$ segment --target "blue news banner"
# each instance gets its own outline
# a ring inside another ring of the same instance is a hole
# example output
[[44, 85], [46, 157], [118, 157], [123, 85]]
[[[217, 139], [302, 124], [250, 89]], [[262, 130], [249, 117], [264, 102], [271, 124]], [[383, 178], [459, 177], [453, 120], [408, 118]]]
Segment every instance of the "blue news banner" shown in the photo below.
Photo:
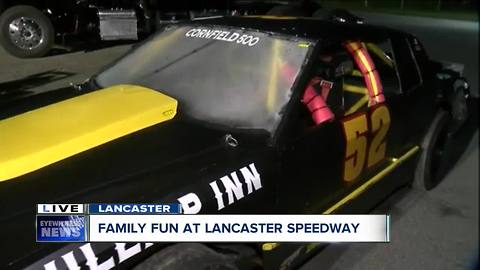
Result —
[[36, 229], [37, 242], [84, 242], [89, 241], [89, 215], [122, 214], [148, 215], [163, 214], [182, 214], [181, 204], [84, 204], [37, 204]]

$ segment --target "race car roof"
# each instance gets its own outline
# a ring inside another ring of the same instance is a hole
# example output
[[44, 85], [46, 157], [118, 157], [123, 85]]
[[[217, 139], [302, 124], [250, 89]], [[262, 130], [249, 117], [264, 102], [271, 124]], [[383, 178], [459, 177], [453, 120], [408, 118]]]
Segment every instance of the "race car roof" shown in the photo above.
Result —
[[312, 18], [263, 16], [237, 16], [233, 17], [222, 17], [199, 20], [197, 24], [223, 25], [238, 28], [244, 28], [255, 29], [260, 31], [278, 33], [293, 36], [302, 37], [315, 40], [338, 41], [349, 39], [368, 39], [372, 40], [381, 39], [395, 34], [406, 35], [404, 32], [384, 27], [362, 24], [343, 23]]

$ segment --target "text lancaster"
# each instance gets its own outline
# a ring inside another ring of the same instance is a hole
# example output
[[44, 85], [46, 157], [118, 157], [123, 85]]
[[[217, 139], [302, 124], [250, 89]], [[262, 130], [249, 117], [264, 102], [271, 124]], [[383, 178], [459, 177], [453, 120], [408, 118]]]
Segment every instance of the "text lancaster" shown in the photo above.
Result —
[[147, 223], [98, 223], [98, 233], [116, 234], [119, 233], [180, 233], [198, 233], [203, 231], [205, 233], [257, 233], [270, 233], [274, 234], [289, 233], [313, 233], [317, 234], [324, 233], [357, 233], [360, 223], [289, 223], [285, 226], [280, 223], [214, 223], [210, 224], [192, 223], [188, 223], [180, 225], [177, 223], [150, 223], [147, 227]]
[[172, 209], [175, 205], [146, 204], [94, 204], [90, 207], [90, 211], [100, 214], [103, 213], [131, 213], [135, 214], [146, 213], [167, 213], [178, 212], [178, 209]]

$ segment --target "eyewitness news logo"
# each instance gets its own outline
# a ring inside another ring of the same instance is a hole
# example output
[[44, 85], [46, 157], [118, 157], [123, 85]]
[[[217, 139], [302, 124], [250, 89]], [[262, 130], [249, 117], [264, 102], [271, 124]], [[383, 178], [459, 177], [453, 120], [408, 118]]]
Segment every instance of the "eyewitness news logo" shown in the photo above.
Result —
[[83, 242], [87, 240], [87, 230], [86, 217], [82, 215], [62, 215], [60, 216], [49, 215], [45, 216], [36, 216], [37, 232], [37, 242]]

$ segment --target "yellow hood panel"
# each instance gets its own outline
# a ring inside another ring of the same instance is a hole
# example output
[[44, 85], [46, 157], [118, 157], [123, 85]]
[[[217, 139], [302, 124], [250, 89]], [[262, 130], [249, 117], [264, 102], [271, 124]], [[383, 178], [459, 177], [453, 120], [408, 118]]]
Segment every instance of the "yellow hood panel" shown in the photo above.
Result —
[[157, 91], [139, 86], [129, 85], [117, 85], [63, 101], [31, 111], [0, 121], [0, 182], [23, 175], [121, 137], [171, 119], [175, 116], [177, 108], [176, 100]]

